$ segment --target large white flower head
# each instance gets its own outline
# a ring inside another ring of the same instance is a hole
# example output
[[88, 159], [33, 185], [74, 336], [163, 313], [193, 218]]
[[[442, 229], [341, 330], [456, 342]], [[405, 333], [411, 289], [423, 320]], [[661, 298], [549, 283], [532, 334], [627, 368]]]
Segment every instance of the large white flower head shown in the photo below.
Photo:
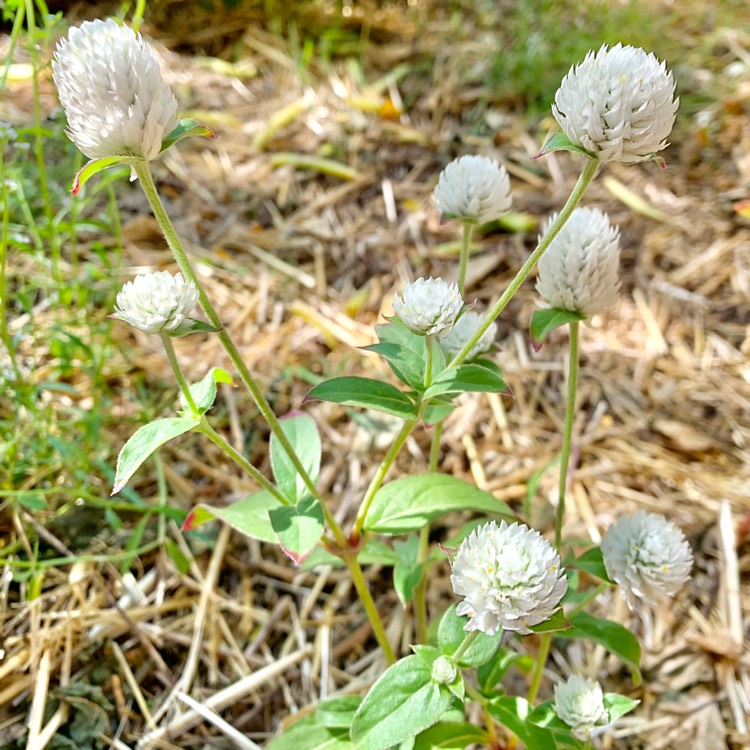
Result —
[[501, 629], [528, 635], [531, 627], [551, 618], [567, 589], [567, 583], [558, 553], [539, 533], [517, 523], [509, 525], [503, 520], [499, 525], [494, 521], [476, 529], [462, 543], [452, 564], [451, 583], [456, 594], [465, 597], [456, 610], [458, 615], [470, 615], [470, 620], [464, 628], [468, 631], [478, 630], [488, 635], [494, 635]]
[[498, 166], [496, 162], [483, 156], [465, 155], [449, 163], [441, 173], [433, 195], [434, 202], [439, 211], [448, 218], [455, 218], [466, 222], [482, 224], [498, 218], [511, 208], [511, 194], [510, 183], [505, 167]]
[[618, 44], [610, 49], [605, 45], [596, 52], [589, 52], [583, 62], [573, 67], [564, 78], [556, 94], [552, 111], [562, 129], [573, 143], [595, 154], [602, 162], [636, 163], [650, 159], [657, 152], [665, 148], [674, 123], [679, 100], [674, 98], [675, 84], [671, 72], [667, 70], [666, 64], [642, 49]]
[[693, 556], [684, 534], [677, 526], [660, 515], [639, 511], [630, 516], [624, 516], [609, 527], [601, 542], [601, 549], [608, 576], [619, 585], [622, 596], [633, 610], [637, 597], [652, 605], [661, 600], [671, 598], [688, 579], [693, 563]]
[[575, 738], [587, 742], [596, 726], [608, 723], [609, 715], [604, 703], [604, 698], [601, 686], [597, 681], [574, 673], [566, 682], [557, 684], [554, 689], [554, 710], [558, 717], [572, 728]]
[[[607, 216], [597, 209], [577, 208], [552, 242], [540, 260], [538, 266], [537, 291], [550, 307], [579, 312], [589, 317], [605, 311], [616, 302], [619, 289], [619, 229], [611, 225]], [[544, 228], [545, 233], [558, 216], [552, 215]]]
[[[458, 354], [484, 321], [484, 316], [470, 310], [461, 316], [447, 335], [441, 341], [441, 345], [446, 354], [451, 358]], [[497, 324], [493, 321], [469, 352], [466, 358], [467, 361], [489, 351], [493, 346], [497, 330]]]
[[140, 275], [123, 286], [116, 299], [116, 311], [111, 317], [122, 320], [148, 334], [164, 332], [174, 334], [184, 333], [192, 327], [192, 323], [188, 317], [198, 302], [198, 291], [191, 282], [186, 282], [180, 273], [173, 276], [166, 271]]
[[68, 120], [67, 135], [90, 160], [114, 156], [132, 156], [152, 160], [159, 154], [163, 140], [177, 125], [178, 102], [169, 86], [163, 81], [155, 52], [138, 34], [110, 19], [86, 22], [70, 30], [68, 37], [58, 44], [52, 64], [54, 80]]
[[404, 286], [402, 298], [395, 294], [393, 300], [394, 310], [404, 324], [415, 333], [428, 336], [447, 336], [465, 305], [456, 283], [450, 284], [439, 278], [426, 278], [421, 278]]

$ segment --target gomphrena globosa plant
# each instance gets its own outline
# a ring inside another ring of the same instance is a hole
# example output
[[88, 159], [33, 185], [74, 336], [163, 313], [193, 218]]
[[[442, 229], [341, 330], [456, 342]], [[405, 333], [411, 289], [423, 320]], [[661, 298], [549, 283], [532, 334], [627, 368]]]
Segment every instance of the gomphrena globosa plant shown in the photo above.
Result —
[[[538, 243], [509, 285], [483, 314], [467, 309], [464, 299], [471, 230], [478, 224], [496, 219], [512, 206], [507, 171], [483, 156], [467, 155], [449, 163], [437, 181], [433, 201], [445, 218], [462, 222], [463, 238], [457, 284], [438, 278], [419, 278], [392, 296], [396, 316], [377, 328], [378, 343], [368, 348], [385, 358], [399, 385], [373, 378], [341, 377], [318, 383], [306, 397], [375, 410], [399, 419], [401, 427], [364, 491], [349, 527], [334, 518], [332, 500], [317, 489], [323, 444], [313, 418], [300, 411], [279, 420], [218, 317], [163, 206], [150, 171], [150, 161], [185, 136], [213, 134], [197, 122], [177, 120], [177, 100], [161, 78], [155, 53], [139, 35], [112, 20], [84, 23], [60, 43], [52, 68], [72, 139], [91, 161], [77, 176], [76, 188], [103, 168], [125, 162], [144, 190], [181, 273], [147, 273], [124, 285], [113, 316], [162, 339], [181, 394], [176, 416], [156, 420], [137, 431], [123, 448], [116, 468], [115, 491], [122, 489], [148, 455], [173, 437], [195, 430], [214, 442], [262, 488], [228, 508], [202, 504], [187, 516], [186, 529], [214, 519], [240, 525], [247, 536], [275, 541], [296, 565], [313, 552], [345, 565], [388, 666], [366, 695], [342, 702], [334, 698], [272, 742], [270, 748], [352, 747], [358, 750], [385, 750], [392, 747], [501, 746], [500, 733], [516, 737], [529, 748], [583, 748], [638, 702], [603, 690], [596, 678], [574, 674], [554, 687], [554, 700], [537, 702], [553, 634], [565, 630], [567, 638], [592, 639], [627, 660], [635, 681], [639, 680], [637, 639], [620, 625], [584, 611], [605, 588], [617, 585], [630, 606], [651, 606], [674, 595], [689, 577], [693, 557], [681, 531], [663, 517], [642, 513], [616, 520], [601, 543], [577, 557], [563, 538], [566, 483], [576, 405], [578, 324], [611, 309], [619, 290], [619, 232], [599, 210], [578, 207], [602, 162], [638, 163], [655, 157], [667, 144], [678, 104], [670, 71], [652, 55], [633, 47], [603, 47], [572, 68], [561, 84], [551, 110], [563, 129], [545, 144], [540, 155], [563, 149], [583, 157], [583, 171], [564, 206], [547, 221]], [[568, 324], [570, 333], [560, 491], [554, 542], [549, 541], [490, 493], [438, 470], [441, 424], [464, 392], [508, 393], [501, 370], [491, 357], [497, 318], [538, 263], [538, 290], [546, 306], [534, 313], [530, 332], [539, 345], [553, 328]], [[402, 602], [414, 602], [417, 639], [408, 655], [395, 650], [362, 572], [359, 554], [373, 540], [418, 534], [415, 563], [422, 577], [413, 587], [395, 584]], [[217, 384], [240, 378], [269, 425], [272, 478], [264, 475], [210, 426], [208, 414], [216, 398]], [[429, 635], [424, 593], [429, 577], [427, 529], [433, 521], [456, 511], [470, 511], [486, 520], [466, 526], [454, 549], [444, 549], [456, 598]], [[172, 337], [200, 331], [220, 339], [236, 371], [209, 368], [200, 383], [188, 383], [173, 352]], [[426, 426], [433, 431], [429, 472], [388, 480], [394, 461], [414, 430]], [[527, 695], [508, 695], [502, 686], [503, 675], [515, 660], [517, 639], [538, 638]], [[199, 304], [206, 322], [190, 317]], [[482, 726], [469, 719], [482, 715]]]

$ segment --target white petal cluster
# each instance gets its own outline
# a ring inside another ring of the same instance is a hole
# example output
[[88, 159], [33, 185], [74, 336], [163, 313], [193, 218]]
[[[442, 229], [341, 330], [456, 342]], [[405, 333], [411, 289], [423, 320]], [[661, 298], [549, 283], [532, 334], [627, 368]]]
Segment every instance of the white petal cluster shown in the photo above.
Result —
[[[448, 334], [441, 341], [441, 345], [446, 355], [452, 358], [462, 350], [464, 346], [476, 332], [484, 320], [484, 316], [470, 310], [460, 317]], [[466, 360], [470, 360], [490, 350], [494, 343], [497, 330], [497, 325], [494, 321], [483, 334], [467, 355]]]
[[585, 741], [589, 739], [593, 730], [596, 726], [608, 723], [609, 715], [604, 703], [602, 690], [600, 684], [596, 681], [574, 673], [567, 681], [556, 685], [554, 689], [554, 708], [556, 715], [572, 729], [575, 737], [580, 740]]
[[151, 160], [159, 154], [163, 140], [177, 125], [178, 102], [169, 86], [163, 81], [155, 52], [138, 34], [110, 19], [86, 22], [70, 30], [68, 37], [59, 43], [52, 64], [54, 80], [68, 120], [68, 136], [87, 157], [95, 159], [113, 156], [133, 156]]
[[172, 275], [166, 271], [140, 275], [123, 286], [116, 299], [116, 311], [111, 317], [122, 320], [145, 333], [152, 334], [161, 332], [174, 333], [182, 333], [191, 326], [188, 316], [198, 303], [198, 291], [191, 282], [185, 282], [181, 274]]
[[584, 61], [572, 68], [564, 78], [556, 94], [552, 110], [560, 126], [572, 142], [595, 154], [602, 162], [636, 163], [650, 159], [657, 152], [665, 148], [674, 123], [679, 100], [674, 98], [675, 84], [671, 72], [652, 54], [647, 54], [643, 49], [619, 44], [610, 49], [605, 45], [597, 52], [590, 51]]
[[[580, 312], [588, 318], [606, 310], [616, 302], [619, 289], [619, 261], [620, 253], [618, 228], [611, 226], [608, 217], [598, 209], [578, 208], [573, 213], [542, 257], [538, 265], [537, 291], [550, 307]], [[557, 215], [552, 215], [543, 231], [547, 232]]]
[[495, 220], [511, 208], [511, 189], [507, 171], [492, 160], [482, 156], [467, 155], [450, 162], [441, 173], [433, 195], [434, 202], [438, 210], [446, 217], [479, 224]]
[[456, 610], [458, 615], [471, 615], [465, 629], [469, 631], [478, 630], [488, 635], [494, 635], [501, 629], [526, 634], [531, 632], [529, 628], [551, 618], [567, 589], [567, 583], [558, 553], [539, 533], [517, 523], [509, 525], [503, 520], [499, 525], [494, 520], [474, 530], [460, 546], [452, 565], [451, 583], [456, 594], [465, 597]]
[[686, 538], [680, 529], [661, 515], [639, 511], [630, 516], [624, 516], [609, 527], [601, 543], [604, 562], [609, 577], [619, 585], [622, 596], [633, 610], [637, 597], [654, 606], [659, 600], [671, 598], [688, 579], [693, 563], [693, 556]]
[[439, 278], [421, 278], [404, 286], [402, 298], [396, 293], [393, 300], [394, 310], [404, 324], [415, 333], [428, 336], [446, 336], [454, 325], [464, 305], [462, 297], [455, 283], [450, 284]]

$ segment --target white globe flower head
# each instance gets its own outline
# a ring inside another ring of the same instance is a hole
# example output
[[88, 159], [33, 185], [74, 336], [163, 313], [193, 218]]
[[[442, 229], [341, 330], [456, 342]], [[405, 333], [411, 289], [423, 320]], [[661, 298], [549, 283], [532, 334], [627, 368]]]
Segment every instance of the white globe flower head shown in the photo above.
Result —
[[447, 217], [459, 219], [465, 222], [482, 224], [496, 219], [510, 209], [512, 201], [510, 183], [506, 169], [494, 161], [482, 156], [467, 155], [450, 162], [441, 173], [433, 195], [434, 202], [439, 211]]
[[70, 30], [68, 37], [58, 44], [52, 64], [54, 80], [68, 120], [67, 134], [80, 150], [91, 159], [118, 156], [128, 156], [152, 160], [159, 154], [163, 140], [178, 124], [178, 103], [169, 86], [163, 81], [155, 52], [138, 34], [110, 19], [86, 22]]
[[457, 614], [471, 616], [464, 630], [471, 631], [478, 630], [490, 636], [494, 635], [501, 629], [529, 635], [531, 627], [549, 619], [554, 613], [567, 589], [567, 583], [558, 553], [539, 533], [517, 523], [509, 525], [503, 520], [499, 525], [493, 521], [476, 529], [462, 543], [452, 564], [451, 583], [456, 594], [465, 597], [457, 609]]
[[188, 317], [198, 302], [198, 291], [191, 282], [186, 282], [180, 273], [173, 276], [166, 271], [140, 275], [123, 286], [116, 299], [116, 312], [110, 317], [125, 321], [145, 333], [151, 334], [163, 332], [174, 335], [181, 335], [192, 328], [193, 323]]
[[621, 593], [631, 609], [635, 609], [636, 599], [641, 599], [653, 606], [659, 601], [671, 598], [689, 578], [693, 562], [693, 556], [684, 534], [677, 526], [660, 515], [639, 511], [630, 516], [624, 516], [609, 527], [601, 543], [604, 562], [609, 577], [619, 585]]
[[394, 310], [403, 323], [411, 330], [420, 335], [441, 337], [447, 335], [454, 325], [465, 305], [456, 283], [450, 284], [439, 278], [421, 278], [404, 286], [402, 298], [395, 294], [393, 300]]
[[[446, 355], [452, 358], [460, 352], [468, 341], [476, 332], [484, 320], [484, 316], [474, 312], [470, 311], [463, 314], [445, 337], [441, 341], [441, 345]], [[494, 343], [497, 331], [497, 324], [493, 322], [472, 348], [466, 358], [467, 361], [490, 351]]]
[[648, 160], [668, 145], [667, 140], [674, 123], [679, 100], [674, 97], [675, 83], [665, 64], [642, 49], [618, 44], [610, 49], [605, 45], [596, 52], [590, 51], [584, 61], [572, 68], [564, 78], [556, 94], [552, 109], [553, 114], [570, 141], [592, 153], [603, 162], [619, 162], [630, 164]]
[[567, 681], [556, 685], [554, 689], [554, 709], [557, 716], [571, 728], [574, 736], [581, 741], [587, 741], [591, 736], [592, 731], [597, 727], [608, 723], [609, 715], [604, 703], [604, 697], [600, 684], [596, 681], [574, 673]]
[[[597, 209], [577, 208], [552, 242], [538, 263], [537, 291], [550, 307], [579, 312], [589, 318], [594, 315], [605, 311], [615, 304], [619, 291], [619, 262], [620, 256], [619, 229], [611, 225], [607, 216]], [[552, 215], [544, 229], [545, 233], [558, 216]]]

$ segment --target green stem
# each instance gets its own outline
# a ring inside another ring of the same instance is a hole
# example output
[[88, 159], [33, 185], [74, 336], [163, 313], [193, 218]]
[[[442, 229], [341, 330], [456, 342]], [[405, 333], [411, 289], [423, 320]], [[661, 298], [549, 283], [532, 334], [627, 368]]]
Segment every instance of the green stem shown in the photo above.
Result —
[[397, 661], [392, 648], [388, 641], [382, 621], [363, 574], [361, 566], [355, 556], [345, 555], [343, 559], [349, 571], [353, 583], [366, 612], [375, 636], [389, 664], [393, 664]]
[[355, 541], [360, 537], [370, 505], [402, 447], [418, 422], [417, 418], [405, 422], [401, 430], [385, 456], [369, 485], [360, 507], [352, 530], [351, 539]]
[[168, 360], [178, 384], [180, 391], [192, 414], [197, 418], [200, 416], [199, 411], [191, 393], [186, 379], [179, 364], [171, 337], [166, 333], [162, 331], [159, 335], [166, 352]]
[[425, 372], [424, 383], [425, 389], [430, 387], [432, 380], [432, 376], [434, 352], [434, 336], [425, 336], [425, 351], [426, 355], [425, 362]]
[[447, 366], [454, 367], [462, 363], [485, 332], [499, 315], [523, 283], [580, 202], [586, 189], [593, 179], [601, 162], [595, 159], [588, 159], [586, 165], [566, 203], [556, 219], [500, 298], [487, 314], [483, 322], [461, 350]]
[[461, 295], [464, 295], [471, 239], [474, 228], [474, 224], [469, 222], [464, 222], [463, 227], [462, 242], [459, 261], [458, 288]]
[[455, 652], [450, 657], [454, 664], [458, 664], [459, 660], [479, 636], [481, 631], [475, 630], [467, 634]]
[[559, 552], [562, 542], [562, 528], [565, 510], [565, 501], [567, 489], [567, 481], [572, 442], [573, 427], [575, 412], [579, 362], [579, 321], [574, 321], [569, 324], [569, 351], [567, 375], [566, 413], [565, 418], [560, 465], [559, 496], [555, 525], [555, 545]]
[[311, 495], [319, 501], [330, 529], [339, 545], [344, 549], [349, 543], [343, 531], [328, 509], [318, 490], [288, 439], [257, 382], [253, 377], [210, 301], [188, 258], [184, 248], [170, 219], [163, 206], [147, 162], [136, 160], [132, 165], [153, 212], [184, 278], [194, 284], [198, 292], [200, 305], [210, 325], [219, 329], [218, 336], [231, 361], [271, 430], [289, 457]]
[[[0, 338], [7, 351], [9, 359], [19, 381], [23, 378], [17, 362], [8, 325], [8, 305], [6, 271], [10, 219], [9, 192], [7, 181], [2, 179], [0, 186], [0, 196], [2, 200], [2, 232], [0, 236]], [[3, 154], [7, 140], [3, 139], [0, 142], [0, 174], [4, 174], [4, 163]]]
[[612, 584], [604, 582], [586, 592], [586, 596], [579, 601], [574, 607], [565, 613], [566, 620], [569, 620], [576, 615], [585, 609], [585, 607], [601, 593], [609, 588]]
[[550, 650], [552, 641], [552, 633], [545, 633], [541, 635], [539, 649], [527, 701], [531, 706], [536, 698], [539, 691], [544, 670]]

